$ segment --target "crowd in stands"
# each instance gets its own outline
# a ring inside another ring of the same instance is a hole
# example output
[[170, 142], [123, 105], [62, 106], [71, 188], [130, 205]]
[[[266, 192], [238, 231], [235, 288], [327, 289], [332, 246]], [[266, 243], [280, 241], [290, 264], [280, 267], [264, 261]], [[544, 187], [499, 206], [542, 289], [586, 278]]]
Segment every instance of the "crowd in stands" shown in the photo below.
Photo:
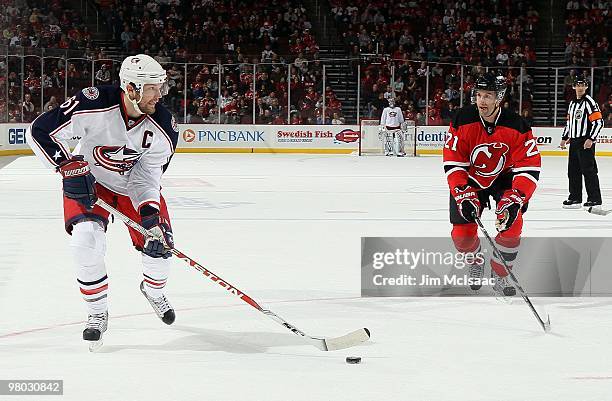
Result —
[[[299, 0], [261, 0], [257, 2], [242, 0], [97, 0], [104, 28], [126, 55], [142, 52], [152, 55], [169, 70], [170, 93], [164, 100], [180, 121], [191, 122], [252, 123], [297, 124], [344, 123], [356, 116], [345, 117], [340, 103], [330, 85], [324, 88], [319, 49], [307, 11]], [[470, 101], [473, 84], [478, 75], [491, 68], [506, 77], [508, 88], [503, 107], [522, 110], [525, 117], [531, 119], [533, 80], [527, 68], [535, 65], [534, 32], [540, 16], [528, 1], [500, 0], [467, 0], [419, 2], [415, 0], [330, 0], [331, 12], [350, 55], [361, 60], [362, 117], [377, 118], [392, 95], [408, 117], [420, 124], [447, 124], [456, 108]], [[79, 58], [46, 58], [44, 66], [38, 57], [25, 57], [21, 76], [21, 57], [0, 58], [0, 121], [29, 121], [41, 112], [56, 106], [80, 89], [91, 85], [116, 84], [120, 59], [112, 61], [92, 41], [92, 36], [76, 11], [72, 10], [66, 0], [0, 0], [6, 12], [0, 15], [1, 46], [81, 51]], [[567, 1], [567, 62], [577, 69], [597, 64], [608, 55], [609, 1]], [[607, 118], [610, 113], [611, 58], [596, 93]]]
[[[566, 18], [565, 22], [567, 34], [565, 41], [565, 59], [568, 66], [577, 67], [588, 67], [602, 65], [602, 60], [608, 60], [609, 42], [608, 35], [612, 26], [612, 21], [609, 14], [612, 10], [612, 5], [609, 1], [601, 0], [584, 0], [581, 2], [573, 0], [568, 0], [566, 7]], [[604, 65], [607, 61], [603, 61]]]
[[[285, 64], [267, 64], [263, 63], [251, 64], [222, 64], [221, 69], [221, 81], [219, 87], [219, 64], [211, 64], [188, 66], [187, 75], [189, 87], [186, 95], [184, 85], [184, 71], [176, 64], [169, 68], [170, 90], [167, 100], [171, 109], [178, 112], [187, 114], [186, 122], [195, 123], [252, 123], [254, 116], [257, 124], [285, 124], [289, 120], [293, 124], [323, 124], [323, 106], [322, 67], [319, 61], [303, 62], [291, 65], [291, 78], [288, 72], [289, 66]], [[341, 106], [330, 87], [326, 87], [326, 123], [330, 123], [335, 111], [340, 122]], [[292, 110], [286, 110], [289, 103]]]
[[[186, 113], [186, 122], [211, 122], [252, 123], [254, 106], [256, 123], [288, 123], [287, 99], [291, 92], [291, 107], [290, 120], [294, 123], [316, 123], [322, 100], [321, 69], [317, 60], [319, 47], [311, 30], [312, 26], [306, 15], [306, 10], [300, 1], [292, 0], [263, 0], [255, 2], [228, 0], [172, 0], [162, 3], [151, 0], [147, 2], [137, 1], [101, 0], [100, 6], [115, 39], [120, 42], [124, 51], [131, 53], [145, 52], [154, 56], [161, 62], [198, 63], [187, 68], [187, 87], [184, 87], [185, 70], [179, 66], [171, 66], [170, 82], [171, 92], [166, 102], [180, 117]], [[289, 77], [287, 63], [296, 62]], [[219, 86], [218, 78], [221, 64], [222, 79]]]
[[[104, 54], [92, 48], [92, 36], [79, 15], [66, 0], [45, 1], [41, 0], [0, 0], [0, 6], [4, 10], [0, 15], [0, 46], [3, 50], [20, 48], [24, 49], [23, 53], [6, 51], [7, 56], [0, 59], [0, 121], [18, 122], [31, 120], [43, 111], [64, 101], [66, 81], [69, 94], [91, 84], [90, 59], [103, 58]], [[83, 62], [76, 61], [66, 66], [64, 54], [73, 50], [84, 58]], [[41, 61], [42, 50], [47, 55], [43, 69]], [[10, 56], [16, 53], [20, 56]]]
[[[415, 115], [419, 123], [435, 124], [448, 122], [454, 109], [469, 100], [474, 79], [487, 68], [496, 70], [506, 77], [509, 88], [505, 106], [518, 110], [520, 68], [533, 66], [535, 62], [534, 41], [533, 34], [540, 15], [528, 2], [507, 0], [471, 0], [418, 2], [414, 0], [402, 0], [393, 2], [362, 0], [331, 0], [332, 12], [337, 23], [342, 29], [344, 40], [353, 55], [364, 54], [389, 54], [391, 60], [385, 61], [375, 58], [376, 62], [367, 67], [366, 74], [362, 75], [362, 83], [368, 97], [368, 113], [372, 118], [380, 115], [382, 104], [372, 100], [387, 96], [389, 85], [409, 116]], [[531, 110], [531, 78], [524, 69], [522, 110]], [[460, 79], [461, 73], [459, 64], [476, 66], [464, 68], [463, 86]], [[426, 81], [429, 73], [429, 102], [426, 101]], [[395, 75], [390, 66], [395, 65]], [[394, 76], [396, 82], [389, 82]]]
[[[566, 4], [565, 21], [567, 35], [565, 39], [565, 62], [571, 69], [568, 77], [574, 76], [577, 72], [590, 75], [591, 67], [598, 67], [607, 66], [607, 69], [595, 69], [593, 79], [594, 99], [601, 107], [606, 127], [612, 127], [612, 59], [609, 55], [610, 45], [608, 36], [612, 28], [612, 2], [604, 0], [568, 0]], [[565, 84], [565, 100], [569, 100], [575, 95], [571, 86], [571, 79], [567, 78]]]
[[4, 45], [31, 48], [84, 49], [91, 46], [91, 34], [83, 23], [78, 13], [71, 9], [70, 4], [65, 0], [44, 1], [40, 0], [0, 0], [0, 6], [4, 10], [0, 15], [0, 25], [2, 29], [0, 44]]
[[[182, 120], [186, 108], [187, 121], [252, 122], [254, 97], [257, 123], [286, 123], [288, 118], [287, 101], [290, 86], [291, 100], [290, 120], [295, 123], [322, 123], [322, 68], [317, 59], [319, 49], [303, 6], [296, 0], [262, 0], [255, 3], [245, 1], [221, 0], [167, 1], [99, 0], [99, 5], [105, 26], [127, 54], [143, 52], [153, 56], [170, 69], [171, 93], [165, 101]], [[0, 0], [0, 5], [8, 6], [8, 14], [2, 16], [3, 41], [0, 45], [83, 50], [82, 60], [70, 59], [67, 66], [62, 60], [46, 64], [42, 72], [40, 58], [25, 57], [24, 76], [35, 78], [23, 80], [24, 94], [18, 81], [21, 57], [10, 57], [0, 62], [0, 118], [9, 121], [29, 121], [43, 110], [51, 98], [61, 103], [66, 92], [70, 96], [79, 89], [90, 85], [116, 83], [118, 63], [108, 60], [104, 53], [91, 46], [91, 36], [78, 17], [63, 0], [47, 3], [37, 0]], [[329, 87], [326, 102], [331, 104], [331, 110], [341, 114], [341, 107]], [[183, 64], [177, 67], [169, 62], [189, 63], [186, 86]], [[223, 64], [221, 88], [218, 87], [218, 64]], [[9, 85], [7, 102], [4, 95], [2, 85]], [[295, 63], [288, 76], [288, 62]], [[44, 100], [40, 94], [40, 87], [44, 85]], [[332, 121], [329, 113], [325, 121]]]
[[114, 39], [120, 42], [124, 50], [131, 53], [146, 52], [158, 57], [178, 62], [216, 62], [216, 56], [221, 56], [221, 62], [226, 64], [250, 62], [253, 55], [261, 56], [260, 62], [282, 62], [282, 55], [297, 54], [302, 52], [314, 55], [319, 50], [314, 37], [310, 32], [312, 26], [306, 16], [306, 8], [297, 0], [264, 0], [255, 2], [231, 0], [171, 0], [167, 1], [99, 0], [103, 15]]

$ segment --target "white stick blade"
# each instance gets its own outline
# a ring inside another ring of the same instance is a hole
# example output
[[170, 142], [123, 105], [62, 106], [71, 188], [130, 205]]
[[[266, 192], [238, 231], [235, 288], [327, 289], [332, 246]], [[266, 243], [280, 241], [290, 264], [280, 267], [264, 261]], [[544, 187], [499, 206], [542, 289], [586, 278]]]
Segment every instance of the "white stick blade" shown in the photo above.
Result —
[[338, 350], [352, 347], [362, 343], [366, 341], [370, 338], [370, 332], [367, 328], [363, 328], [352, 332], [340, 337], [333, 338], [329, 338], [325, 339], [325, 343], [328, 351]]
[[545, 333], [549, 333], [551, 330], [550, 318], [547, 314], [547, 320], [544, 324], [544, 329]]

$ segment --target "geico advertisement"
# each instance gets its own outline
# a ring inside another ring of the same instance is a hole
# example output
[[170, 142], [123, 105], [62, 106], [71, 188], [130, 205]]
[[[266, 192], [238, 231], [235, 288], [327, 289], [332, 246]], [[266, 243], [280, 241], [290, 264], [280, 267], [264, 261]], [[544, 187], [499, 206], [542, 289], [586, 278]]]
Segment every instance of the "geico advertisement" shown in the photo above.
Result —
[[179, 124], [179, 146], [185, 147], [238, 148], [320, 148], [324, 149], [347, 148], [356, 148], [359, 137], [359, 131], [356, 126], [336, 125], [251, 125], [238, 126], [213, 124], [205, 125]]
[[[30, 124], [0, 124], [0, 131], [1, 135], [0, 142], [0, 150], [31, 150], [26, 139], [26, 132]], [[81, 137], [75, 136], [66, 140], [66, 141], [71, 149], [75, 147]]]
[[29, 124], [2, 124], [2, 128], [0, 130], [2, 133], [2, 137], [0, 141], [1, 149], [29, 149], [29, 148], [26, 142], [26, 130]]

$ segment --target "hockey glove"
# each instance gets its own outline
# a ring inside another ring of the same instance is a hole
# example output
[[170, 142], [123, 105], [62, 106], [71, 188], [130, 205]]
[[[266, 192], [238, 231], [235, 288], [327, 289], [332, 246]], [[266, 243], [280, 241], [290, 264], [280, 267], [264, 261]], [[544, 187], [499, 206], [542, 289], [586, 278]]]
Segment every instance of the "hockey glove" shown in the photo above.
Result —
[[516, 220], [520, 211], [525, 203], [525, 198], [517, 189], [513, 189], [509, 190], [506, 190], [496, 207], [496, 216], [497, 214], [496, 227], [499, 233], [508, 230]]
[[162, 258], [166, 259], [172, 256], [171, 249], [174, 248], [173, 237], [172, 231], [168, 224], [160, 221], [159, 211], [153, 207], [148, 205], [146, 205], [141, 208], [140, 214], [141, 214], [142, 227], [148, 230], [151, 234], [151, 236], [144, 236], [144, 246], [142, 252], [147, 255], [153, 258]]
[[467, 222], [475, 222], [474, 216], [479, 216], [481, 207], [480, 201], [478, 197], [476, 189], [468, 185], [461, 187], [457, 187], [451, 192], [457, 205], [458, 210], [460, 214]]
[[77, 155], [63, 162], [55, 169], [63, 176], [63, 190], [64, 194], [67, 198], [75, 200], [89, 210], [93, 209], [94, 205], [97, 200], [96, 189], [95, 185], [96, 181], [94, 177], [91, 173], [90, 168], [87, 161], [84, 161], [83, 155]]

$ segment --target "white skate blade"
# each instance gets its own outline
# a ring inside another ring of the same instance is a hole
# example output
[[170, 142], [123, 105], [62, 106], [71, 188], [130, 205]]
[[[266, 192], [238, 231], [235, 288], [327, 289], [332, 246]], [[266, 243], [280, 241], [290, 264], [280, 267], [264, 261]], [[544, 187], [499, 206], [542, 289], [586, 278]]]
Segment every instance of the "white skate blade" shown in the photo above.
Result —
[[578, 204], [566, 205], [562, 205], [562, 208], [567, 209], [572, 209], [576, 210], [584, 208], [583, 207], [581, 203], [576, 203]]
[[496, 293], [497, 294], [495, 298], [498, 301], [505, 304], [510, 305], [513, 303], [513, 297], [511, 296], [502, 296]]
[[89, 345], [88, 344], [89, 352], [93, 352], [92, 353], [97, 351], [102, 347], [103, 343], [103, 339], [101, 336], [100, 340], [94, 341], [88, 341]]

